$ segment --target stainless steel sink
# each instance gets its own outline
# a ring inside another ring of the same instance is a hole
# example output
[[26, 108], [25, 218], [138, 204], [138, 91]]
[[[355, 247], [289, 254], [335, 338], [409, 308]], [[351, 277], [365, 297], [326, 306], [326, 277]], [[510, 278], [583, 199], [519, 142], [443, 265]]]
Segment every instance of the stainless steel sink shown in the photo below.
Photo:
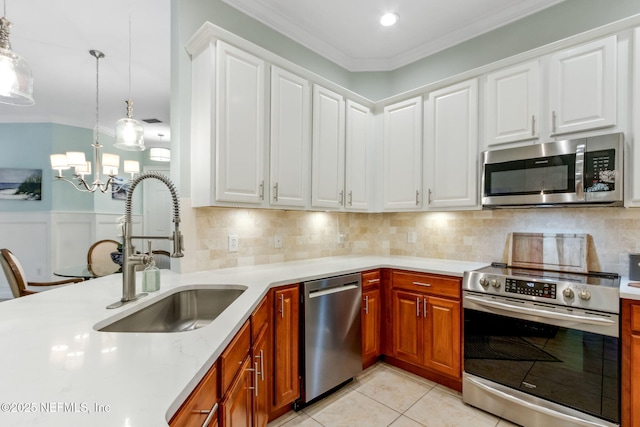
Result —
[[246, 289], [246, 287], [234, 286], [235, 287], [195, 289], [182, 290], [169, 295], [152, 304], [132, 313], [125, 317], [107, 325], [96, 329], [103, 332], [138, 332], [153, 333], [182, 332], [197, 329], [208, 325], [236, 300]]

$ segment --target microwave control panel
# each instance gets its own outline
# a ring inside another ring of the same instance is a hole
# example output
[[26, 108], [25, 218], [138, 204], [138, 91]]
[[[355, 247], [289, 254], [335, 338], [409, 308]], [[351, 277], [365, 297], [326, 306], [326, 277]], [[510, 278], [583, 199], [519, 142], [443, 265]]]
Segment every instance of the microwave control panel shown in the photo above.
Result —
[[615, 149], [609, 149], [590, 152], [585, 152], [585, 169], [584, 190], [587, 192], [602, 192], [615, 190]]

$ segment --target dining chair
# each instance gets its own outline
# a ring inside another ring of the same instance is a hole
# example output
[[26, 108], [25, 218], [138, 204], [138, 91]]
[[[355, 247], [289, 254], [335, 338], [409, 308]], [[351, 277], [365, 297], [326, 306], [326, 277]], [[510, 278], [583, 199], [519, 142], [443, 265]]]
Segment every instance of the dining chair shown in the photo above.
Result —
[[37, 292], [26, 288], [29, 286], [54, 286], [80, 282], [84, 279], [78, 278], [67, 279], [51, 282], [27, 282], [24, 271], [20, 263], [13, 253], [7, 249], [0, 249], [0, 263], [2, 266], [14, 298], [26, 296]]
[[121, 266], [114, 262], [111, 257], [111, 253], [117, 251], [118, 246], [120, 243], [114, 240], [107, 239], [103, 240], [100, 240], [92, 244], [88, 251], [87, 258], [87, 262], [90, 273], [91, 272], [96, 276], [106, 276], [117, 272], [120, 270]]
[[156, 267], [160, 269], [170, 269], [171, 265], [170, 260], [170, 252], [163, 250], [152, 250], [152, 255], [154, 259]]

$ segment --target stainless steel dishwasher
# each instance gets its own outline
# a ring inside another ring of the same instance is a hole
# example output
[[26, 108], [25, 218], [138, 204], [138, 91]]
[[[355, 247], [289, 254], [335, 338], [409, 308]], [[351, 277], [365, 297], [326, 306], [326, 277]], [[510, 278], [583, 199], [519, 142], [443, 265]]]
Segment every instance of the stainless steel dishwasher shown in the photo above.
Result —
[[304, 327], [303, 349], [304, 393], [301, 401], [306, 403], [349, 380], [362, 371], [361, 326], [361, 274], [357, 273], [307, 282], [303, 283]]

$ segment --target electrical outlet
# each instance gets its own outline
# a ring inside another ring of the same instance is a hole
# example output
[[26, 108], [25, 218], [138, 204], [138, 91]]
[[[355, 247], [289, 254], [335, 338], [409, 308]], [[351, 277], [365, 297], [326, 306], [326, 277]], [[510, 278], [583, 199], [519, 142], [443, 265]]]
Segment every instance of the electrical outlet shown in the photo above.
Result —
[[283, 243], [282, 236], [280, 235], [275, 235], [274, 243], [274, 247], [279, 249], [283, 247]]
[[338, 243], [340, 244], [344, 244], [345, 239], [345, 235], [343, 233], [339, 233], [338, 236]]
[[231, 252], [237, 252], [238, 250], [238, 236], [236, 235], [229, 235], [228, 238], [228, 251]]
[[408, 234], [408, 243], [416, 243], [417, 239], [417, 236], [415, 231], [409, 231]]

